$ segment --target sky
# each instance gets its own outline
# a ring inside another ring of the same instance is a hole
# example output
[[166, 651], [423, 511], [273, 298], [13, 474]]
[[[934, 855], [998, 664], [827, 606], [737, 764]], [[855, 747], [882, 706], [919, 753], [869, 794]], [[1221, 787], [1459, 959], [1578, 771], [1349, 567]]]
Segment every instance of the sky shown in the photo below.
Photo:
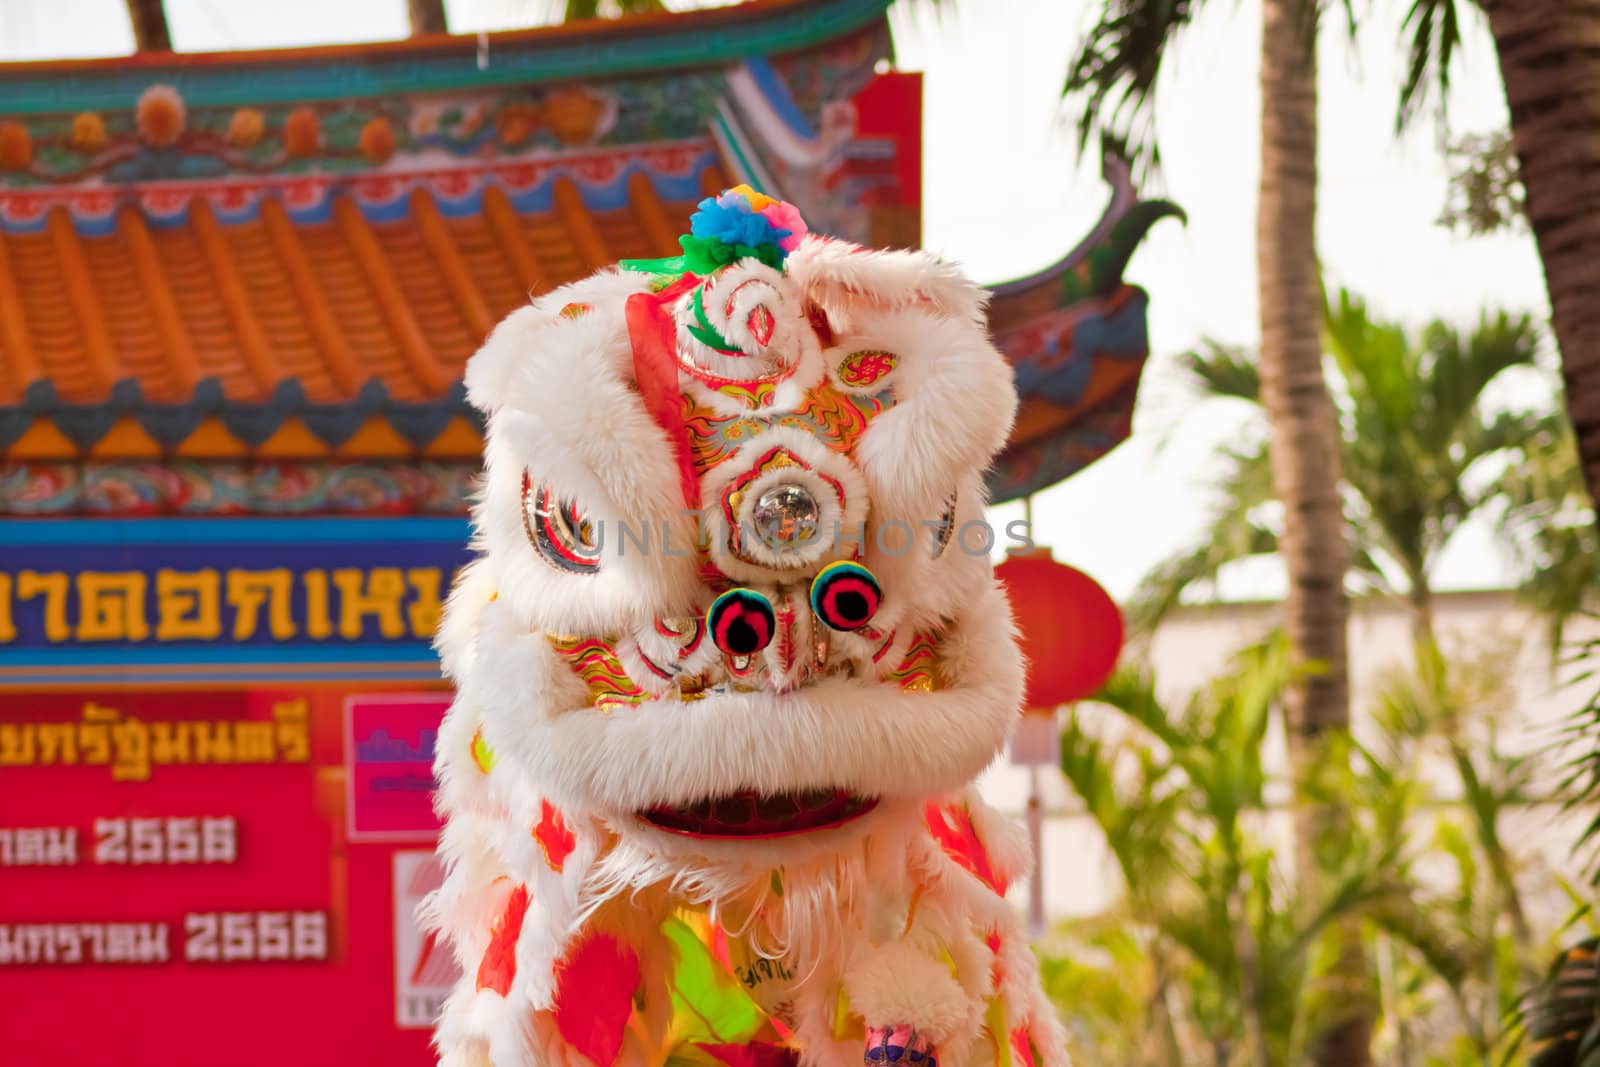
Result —
[[[1225, 402], [1195, 403], [1174, 373], [1175, 356], [1207, 337], [1249, 346], [1257, 340], [1254, 212], [1259, 151], [1259, 0], [1213, 0], [1180, 43], [1160, 90], [1155, 125], [1165, 164], [1157, 186], [1146, 188], [1185, 207], [1188, 223], [1158, 223], [1125, 274], [1150, 292], [1151, 354], [1130, 440], [1080, 475], [1034, 498], [1034, 538], [1123, 597], [1155, 563], [1192, 542], [1203, 527], [1218, 443], [1255, 430], [1251, 415]], [[996, 283], [1032, 272], [1060, 257], [1093, 225], [1107, 198], [1096, 157], [1081, 154], [1058, 97], [1068, 59], [1099, 6], [1086, 0], [945, 0], [939, 11], [900, 0], [891, 11], [900, 68], [925, 72], [924, 246], [960, 263], [981, 283]], [[1437, 316], [1467, 328], [1486, 308], [1549, 315], [1536, 249], [1527, 233], [1467, 239], [1434, 224], [1446, 197], [1445, 128], [1432, 112], [1398, 140], [1393, 129], [1395, 91], [1403, 72], [1399, 28], [1408, 0], [1356, 0], [1363, 27], [1353, 43], [1340, 25], [1325, 26], [1320, 43], [1319, 249], [1330, 286], [1348, 286], [1367, 296], [1378, 312], [1418, 326]], [[166, 0], [175, 43], [181, 51], [391, 39], [405, 33], [405, 0]], [[133, 47], [121, 0], [0, 0], [0, 60], [123, 54]], [[1505, 128], [1506, 110], [1488, 31], [1473, 9], [1448, 107], [1450, 136]], [[1454, 543], [1437, 576], [1439, 588], [1482, 588], [1504, 581], [1506, 573], [1486, 529], [1471, 526]], [[461, 33], [529, 25], [548, 17], [545, 0], [447, 0], [452, 27]], [[1241, 567], [1221, 584], [1227, 598], [1272, 595], [1282, 579], [1271, 565]], [[1000, 522], [1021, 513], [1015, 507], [996, 510]]]

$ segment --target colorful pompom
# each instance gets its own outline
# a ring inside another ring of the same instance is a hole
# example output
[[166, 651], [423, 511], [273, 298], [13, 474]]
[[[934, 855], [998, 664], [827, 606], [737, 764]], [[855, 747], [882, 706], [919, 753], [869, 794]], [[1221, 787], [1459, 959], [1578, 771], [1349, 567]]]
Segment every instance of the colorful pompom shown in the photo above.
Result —
[[802, 238], [810, 231], [795, 205], [780, 201], [772, 201], [768, 206], [758, 209], [775, 229], [784, 232], [778, 243], [785, 252], [792, 252], [800, 243]]
[[810, 601], [814, 613], [823, 623], [835, 630], [848, 631], [859, 629], [869, 622], [880, 606], [882, 594], [877, 580], [869, 569], [851, 561], [837, 561], [823, 568], [813, 580], [810, 592]]
[[716, 646], [728, 655], [749, 656], [766, 648], [773, 638], [776, 619], [771, 601], [761, 593], [745, 588], [735, 588], [722, 593], [713, 603], [707, 614], [707, 623]]
[[747, 185], [740, 185], [701, 201], [691, 219], [691, 232], [679, 238], [682, 256], [651, 260], [623, 260], [622, 268], [662, 275], [694, 274], [703, 278], [740, 259], [753, 258], [780, 271], [788, 255], [809, 231], [796, 206], [757, 192]]
[[742, 196], [725, 194], [717, 198], [708, 198], [700, 202], [698, 209], [691, 217], [691, 233], [697, 237], [715, 239], [725, 244], [750, 246], [777, 245], [780, 239], [788, 235], [788, 231], [776, 229], [766, 216], [752, 211], [749, 201]]

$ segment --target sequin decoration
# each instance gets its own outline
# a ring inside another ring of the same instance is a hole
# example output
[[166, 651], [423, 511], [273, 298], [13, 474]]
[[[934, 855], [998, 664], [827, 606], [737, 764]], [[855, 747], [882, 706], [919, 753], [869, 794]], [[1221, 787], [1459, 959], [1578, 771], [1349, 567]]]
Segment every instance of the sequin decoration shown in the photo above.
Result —
[[615, 707], [636, 705], [647, 698], [647, 694], [630, 678], [617, 655], [612, 644], [598, 638], [582, 638], [552, 635], [547, 638], [553, 649], [588, 686], [595, 707], [608, 712]]
[[776, 384], [770, 381], [757, 381], [749, 383], [727, 382], [716, 386], [717, 391], [723, 395], [742, 402], [751, 409], [757, 409], [769, 406], [776, 391]]
[[800, 430], [837, 452], [850, 453], [873, 418], [892, 407], [896, 401], [891, 389], [868, 395], [843, 393], [827, 385], [821, 385], [808, 394], [804, 403], [796, 411], [766, 416], [746, 415], [719, 416], [696, 403], [691, 395], [683, 394], [683, 418], [689, 436], [691, 453], [701, 474], [729, 458], [742, 444], [766, 430], [784, 426]]
[[594, 310], [593, 304], [577, 302], [565, 304], [559, 311], [561, 317], [571, 320], [581, 318]]
[[838, 367], [838, 379], [846, 385], [853, 387], [869, 387], [892, 371], [897, 365], [899, 358], [892, 353], [881, 350], [862, 350], [851, 353]]
[[935, 672], [937, 657], [937, 648], [934, 638], [925, 634], [914, 634], [900, 662], [884, 676], [884, 680], [893, 682], [906, 691], [929, 692], [938, 688]]

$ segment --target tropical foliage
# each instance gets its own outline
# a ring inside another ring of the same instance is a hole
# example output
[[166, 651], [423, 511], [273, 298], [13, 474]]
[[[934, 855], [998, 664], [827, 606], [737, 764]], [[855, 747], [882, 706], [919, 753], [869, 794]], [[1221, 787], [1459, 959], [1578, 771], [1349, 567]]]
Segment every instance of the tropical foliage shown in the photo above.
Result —
[[[1078, 1059], [1099, 1064], [1268, 1065], [1300, 1063], [1341, 1007], [1370, 996], [1378, 1002], [1374, 1062], [1401, 1067], [1521, 1064], [1531, 1048], [1514, 1010], [1549, 939], [1531, 926], [1522, 907], [1528, 878], [1506, 837], [1506, 814], [1534, 799], [1535, 761], [1506, 753], [1499, 721], [1508, 708], [1500, 657], [1471, 657], [1463, 668], [1424, 648], [1417, 668], [1387, 677], [1373, 710], [1374, 740], [1365, 747], [1346, 737], [1330, 740], [1310, 777], [1310, 797], [1341, 812], [1312, 849], [1320, 877], [1298, 877], [1285, 838], [1284, 788], [1269, 768], [1288, 664], [1280, 640], [1245, 651], [1224, 676], [1175, 709], [1160, 700], [1149, 672], [1126, 668], [1103, 692], [1098, 713], [1078, 716], [1062, 737], [1062, 768], [1122, 876], [1123, 900], [1113, 913], [1061, 928], [1047, 946], [1043, 974], [1070, 1025]], [[1333, 963], [1353, 922], [1375, 964], [1372, 988], [1352, 989]]]
[[[1558, 405], [1544, 401], [1507, 408], [1493, 404], [1493, 389], [1505, 373], [1520, 368], [1543, 381], [1536, 391], [1555, 392], [1551, 376], [1541, 368], [1539, 332], [1530, 317], [1486, 313], [1469, 333], [1435, 320], [1418, 334], [1372, 316], [1362, 298], [1342, 290], [1326, 308], [1324, 332], [1331, 392], [1339, 411], [1340, 447], [1345, 479], [1345, 534], [1352, 549], [1350, 586], [1407, 597], [1417, 638], [1431, 639], [1433, 576], [1440, 557], [1463, 526], [1475, 516], [1501, 523], [1535, 603], [1558, 622], [1578, 610], [1595, 586], [1595, 536], [1568, 424]], [[1273, 501], [1267, 440], [1260, 436], [1225, 452], [1217, 506], [1205, 531], [1192, 548], [1162, 564], [1147, 577], [1136, 596], [1135, 619], [1146, 628], [1157, 621], [1196, 583], [1214, 582], [1224, 565], [1277, 551], [1281, 528]], [[1261, 385], [1256, 363], [1241, 349], [1210, 343], [1180, 357], [1185, 374], [1201, 396], [1259, 404]]]
[[[1104, 838], [1125, 885], [1127, 917], [1139, 928], [1151, 961], [1145, 971], [1153, 998], [1135, 1045], [1166, 1051], [1150, 1062], [1273, 1065], [1295, 1064], [1348, 997], [1328, 985], [1329, 936], [1338, 920], [1379, 909], [1404, 894], [1401, 823], [1374, 807], [1315, 849], [1324, 878], [1294, 878], [1290, 850], [1277, 846], [1287, 828], [1270, 803], [1264, 741], [1289, 675], [1287, 647], [1279, 641], [1246, 652], [1233, 670], [1176, 711], [1158, 699], [1150, 675], [1128, 670], [1114, 678], [1101, 697], [1119, 716], [1101, 732], [1076, 719], [1062, 738], [1062, 769]], [[1057, 962], [1048, 974], [1057, 985], [1088, 979]], [[1087, 1062], [1111, 1062], [1100, 1054], [1078, 1053]]]

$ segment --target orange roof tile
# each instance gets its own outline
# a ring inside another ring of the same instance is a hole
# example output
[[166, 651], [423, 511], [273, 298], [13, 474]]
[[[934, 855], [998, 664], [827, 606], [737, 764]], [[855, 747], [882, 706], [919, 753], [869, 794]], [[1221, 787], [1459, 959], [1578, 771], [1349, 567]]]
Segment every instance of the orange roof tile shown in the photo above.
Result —
[[16, 403], [36, 381], [49, 381], [63, 402], [105, 401], [118, 381], [135, 380], [146, 403], [187, 403], [201, 380], [216, 378], [226, 403], [266, 403], [283, 381], [297, 381], [309, 403], [349, 402], [373, 379], [397, 402], [419, 402], [443, 397], [458, 380], [466, 359], [500, 318], [528, 299], [618, 259], [665, 255], [674, 251], [664, 219], [688, 217], [694, 203], [661, 203], [644, 175], [635, 175], [633, 203], [619, 210], [591, 212], [570, 182], [556, 181], [554, 213], [518, 214], [498, 186], [488, 191], [481, 214], [446, 217], [427, 188], [415, 188], [398, 220], [368, 221], [350, 195], [333, 193], [330, 221], [294, 224], [277, 199], [266, 199], [256, 219], [224, 225], [201, 196], [191, 202], [185, 224], [153, 228], [135, 208], [123, 207], [109, 233], [85, 236], [74, 229], [63, 208], [53, 208], [43, 233], [0, 233], [0, 398], [0, 404]]

